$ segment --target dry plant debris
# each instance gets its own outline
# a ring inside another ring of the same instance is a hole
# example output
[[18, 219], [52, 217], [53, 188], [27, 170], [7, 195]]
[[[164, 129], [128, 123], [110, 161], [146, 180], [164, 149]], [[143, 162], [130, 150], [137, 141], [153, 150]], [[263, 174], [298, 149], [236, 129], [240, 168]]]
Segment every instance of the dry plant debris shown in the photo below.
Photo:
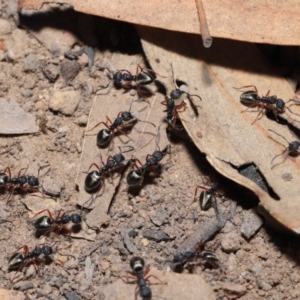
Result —
[[[252, 124], [259, 112], [255, 109], [240, 113], [247, 108], [241, 104], [239, 99], [241, 92], [233, 88], [248, 85], [256, 85], [260, 94], [265, 94], [269, 90], [280, 98], [284, 98], [286, 102], [293, 97], [293, 91], [285, 79], [279, 76], [274, 76], [274, 72], [268, 66], [254, 45], [238, 43], [227, 40], [217, 40], [212, 50], [198, 50], [199, 37], [191, 36], [155, 29], [138, 27], [146, 56], [155, 71], [165, 73], [171, 73], [170, 67], [172, 63], [176, 79], [188, 83], [189, 93], [202, 95], [202, 102], [195, 98], [194, 102], [202, 107], [199, 111], [199, 117], [190, 116], [191, 110], [187, 109], [180, 113], [184, 126], [198, 148], [207, 155], [207, 159], [221, 174], [250, 189], [259, 197], [264, 208], [279, 222], [296, 233], [300, 233], [300, 217], [298, 213], [300, 209], [299, 194], [297, 183], [300, 179], [300, 172], [297, 162], [297, 158], [280, 159], [272, 166], [271, 161], [274, 156], [282, 151], [282, 145], [277, 137], [271, 136], [269, 128], [281, 134], [291, 141], [295, 140], [287, 127], [269, 119], [264, 115], [259, 120]], [[255, 164], [279, 199], [262, 190], [255, 182], [239, 174], [238, 169], [247, 164]], [[281, 116], [298, 129], [299, 127], [300, 117], [287, 111]], [[283, 180], [283, 175], [288, 172], [292, 174], [293, 179], [289, 181]], [[169, 91], [175, 88], [171, 77], [167, 86]], [[293, 111], [299, 115], [299, 107], [293, 106]]]
[[[280, 2], [253, 0], [242, 3], [234, 0], [228, 0], [225, 2], [204, 0], [203, 4], [210, 32], [212, 37], [220, 37], [237, 40], [253, 42], [269, 43], [280, 45], [299, 45], [299, 37], [300, 25], [298, 18], [300, 11], [299, 1], [295, 0], [284, 1], [284, 5]], [[49, 1], [37, 0], [22, 0], [18, 7], [33, 10], [44, 10], [52, 7], [64, 5], [73, 7], [77, 11], [132, 23], [183, 32], [200, 34], [200, 27], [195, 0], [177, 1], [162, 0], [145, 2], [141, 8], [139, 0], [129, 0], [121, 6], [119, 2], [112, 2], [108, 0], [103, 0], [88, 2], [83, 2], [79, 0], [72, 0], [61, 2], [54, 0]], [[197, 49], [200, 49], [200, 41]]]

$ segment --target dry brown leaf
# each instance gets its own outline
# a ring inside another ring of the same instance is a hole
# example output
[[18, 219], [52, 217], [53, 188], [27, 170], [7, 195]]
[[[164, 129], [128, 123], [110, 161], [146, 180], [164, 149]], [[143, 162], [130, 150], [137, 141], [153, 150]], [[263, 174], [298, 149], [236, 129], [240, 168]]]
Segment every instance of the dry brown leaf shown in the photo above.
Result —
[[[108, 148], [99, 150], [96, 144], [96, 136], [99, 131], [105, 127], [101, 124], [93, 130], [85, 134], [83, 149], [80, 166], [76, 182], [79, 187], [78, 205], [86, 202], [90, 197], [84, 188], [85, 173], [94, 162], [101, 168], [100, 150], [105, 163], [108, 156], [112, 156], [120, 152], [119, 146], [133, 146], [135, 150], [132, 152], [124, 153], [125, 159], [130, 159], [133, 154], [136, 157], [143, 163], [147, 154], [152, 154], [157, 148], [155, 141], [158, 131], [158, 127], [160, 124], [159, 146], [162, 151], [166, 147], [168, 143], [165, 130], [166, 124], [163, 123], [165, 115], [164, 108], [160, 103], [160, 98], [155, 94], [148, 99], [151, 105], [144, 101], [134, 102], [138, 97], [134, 89], [126, 92], [124, 89], [117, 90], [111, 83], [110, 88], [100, 91], [103, 95], [96, 96], [90, 114], [87, 130], [91, 129], [98, 123], [102, 121], [106, 122], [106, 115], [113, 121], [121, 111], [128, 111], [132, 101], [131, 112], [140, 120], [154, 123], [156, 127], [149, 124], [138, 121], [133, 127], [128, 136], [135, 141], [130, 141], [127, 136], [122, 135], [114, 138], [111, 144], [112, 150], [108, 153]], [[94, 208], [87, 216], [87, 223], [89, 227], [98, 228], [103, 224], [107, 224], [111, 218], [107, 214], [112, 199], [119, 184], [121, 178], [120, 173], [114, 171], [113, 178], [114, 186], [108, 177], [105, 182], [105, 185], [94, 202]], [[105, 55], [107, 61], [103, 63], [111, 68], [114, 72], [125, 68], [135, 73], [137, 65], [144, 65], [142, 58], [139, 56], [129, 56], [116, 53], [111, 55], [107, 53]], [[123, 151], [128, 150], [122, 147]], [[125, 186], [119, 190], [124, 190]]]
[[[300, 16], [300, 6], [298, 0], [278, 1], [267, 0], [263, 2], [259, 0], [252, 0], [243, 2], [234, 0], [220, 1], [213, 1], [203, 0], [203, 4], [211, 36], [252, 42], [276, 44], [281, 45], [300, 45], [300, 39], [299, 35], [300, 29], [299, 14]], [[75, 10], [86, 13], [122, 21], [148, 26], [183, 32], [200, 34], [200, 27], [195, 0], [175, 1], [164, 0], [154, 1], [144, 1], [141, 7], [141, 0], [113, 1], [108, 0], [90, 1], [84, 1], [76, 0], [62, 1], [24, 0], [20, 2], [19, 7], [32, 10], [37, 10], [41, 8], [43, 3], [48, 3], [42, 8], [45, 9], [52, 3], [60, 5], [63, 3], [73, 6]], [[196, 48], [200, 48], [201, 42], [200, 40]]]
[[[207, 155], [207, 158], [216, 169], [225, 176], [250, 189], [259, 197], [264, 208], [279, 222], [295, 232], [300, 234], [300, 207], [298, 183], [300, 179], [299, 158], [289, 158], [284, 161], [282, 157], [278, 158], [275, 164], [271, 166], [271, 159], [277, 154], [281, 153], [287, 145], [281, 138], [267, 130], [272, 129], [292, 141], [296, 139], [290, 132], [287, 127], [269, 119], [265, 116], [252, 125], [258, 111], [241, 113], [246, 107], [240, 103], [239, 98], [241, 93], [233, 88], [252, 84], [256, 85], [260, 94], [264, 94], [269, 90], [286, 101], [293, 97], [293, 91], [287, 82], [270, 68], [261, 54], [254, 45], [226, 40], [217, 40], [211, 49], [199, 51], [197, 47], [200, 37], [181, 34], [155, 29], [140, 27], [139, 30], [144, 50], [149, 61], [155, 71], [163, 73], [170, 72], [170, 64], [172, 63], [176, 79], [182, 80], [188, 84], [190, 94], [201, 94], [202, 100], [194, 99], [197, 105], [201, 105], [198, 118], [191, 117], [189, 108], [179, 115], [188, 122], [183, 122], [186, 129], [198, 148]], [[250, 163], [255, 164], [281, 200], [275, 200], [252, 181], [239, 174], [237, 168]], [[299, 128], [300, 117], [293, 122], [294, 115], [287, 111], [281, 116]], [[171, 77], [167, 84], [169, 91], [175, 89]], [[287, 173], [292, 174], [292, 180], [286, 181], [283, 176]], [[300, 114], [299, 107], [293, 106], [293, 111]]]

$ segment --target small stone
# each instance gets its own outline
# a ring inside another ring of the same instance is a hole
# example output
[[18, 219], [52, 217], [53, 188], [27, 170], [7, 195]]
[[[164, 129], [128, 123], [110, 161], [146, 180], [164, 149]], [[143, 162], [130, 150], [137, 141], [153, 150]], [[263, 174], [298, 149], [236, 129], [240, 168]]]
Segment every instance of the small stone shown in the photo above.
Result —
[[11, 24], [8, 20], [4, 19], [1, 18], [0, 21], [0, 36], [6, 35], [10, 33], [11, 33], [12, 29]]
[[26, 31], [17, 28], [13, 31], [11, 36], [10, 38], [6, 40], [6, 43], [7, 55], [10, 60], [15, 61], [25, 56], [26, 52], [29, 48], [28, 43], [29, 45], [29, 39]]
[[111, 264], [107, 261], [101, 261], [100, 264], [100, 269], [102, 273], [104, 273], [109, 269], [110, 265]]
[[49, 102], [49, 108], [52, 110], [61, 112], [62, 114], [69, 115], [73, 115], [77, 107], [80, 100], [80, 95], [78, 91], [55, 91], [52, 96]]
[[56, 264], [60, 265], [60, 266], [64, 265], [67, 261], [67, 259], [68, 261], [67, 256], [63, 256], [59, 254], [56, 254], [55, 259]]
[[243, 222], [241, 226], [241, 232], [245, 238], [249, 239], [260, 229], [263, 224], [263, 220], [254, 210], [250, 210], [248, 211], [244, 211], [243, 214]]
[[59, 75], [59, 66], [56, 64], [46, 62], [48, 61], [43, 61], [42, 65], [41, 63], [42, 69], [42, 71], [45, 76], [51, 83], [55, 82]]
[[282, 179], [286, 181], [291, 181], [293, 179], [293, 175], [292, 174], [287, 172], [287, 173], [282, 174]]
[[232, 283], [228, 282], [223, 284], [222, 288], [226, 294], [228, 298], [236, 298], [240, 297], [246, 293], [247, 289], [242, 285]]
[[34, 91], [29, 89], [24, 89], [21, 94], [23, 97], [28, 98], [33, 96], [34, 95]]
[[63, 79], [67, 82], [69, 82], [73, 80], [79, 72], [80, 70], [80, 65], [77, 60], [72, 60], [64, 59], [61, 63], [61, 72], [60, 70]]
[[271, 272], [273, 273], [269, 274], [269, 278], [270, 284], [274, 286], [279, 284], [280, 283], [282, 279], [282, 275], [277, 272]]
[[166, 221], [166, 216], [161, 208], [160, 208], [156, 210], [154, 210], [151, 212], [150, 212], [149, 216], [151, 220], [154, 224], [155, 225], [159, 226], [163, 225]]
[[249, 270], [256, 275], [256, 276], [261, 274], [262, 266], [260, 263], [254, 263], [250, 269]]
[[64, 295], [67, 299], [68, 300], [78, 300], [79, 298], [77, 293], [75, 292], [77, 291], [71, 291], [67, 292], [69, 291], [64, 291]]
[[144, 238], [141, 240], [142, 245], [145, 247], [147, 247], [149, 244], [150, 243], [148, 239]]
[[143, 236], [146, 238], [150, 240], [153, 240], [157, 242], [164, 241], [169, 241], [170, 239], [170, 238], [166, 233], [161, 230], [153, 231], [155, 230], [150, 229], [146, 229], [145, 231], [144, 229]]
[[272, 289], [272, 286], [266, 282], [264, 281], [260, 281], [260, 279], [257, 283], [258, 287], [259, 288], [263, 290], [264, 291], [268, 291]]
[[24, 60], [24, 71], [27, 72], [36, 72], [39, 68], [40, 67], [40, 63], [37, 56], [38, 55], [30, 54], [29, 55], [28, 54]]
[[138, 236], [138, 232], [133, 230], [132, 230], [128, 232], [128, 236], [130, 237], [134, 237], [133, 238], [137, 236]]
[[77, 118], [77, 124], [81, 126], [85, 126], [87, 124], [88, 120], [88, 116], [84, 114], [81, 115], [81, 116]]
[[298, 283], [300, 278], [300, 275], [296, 272], [292, 272], [290, 275], [291, 282], [292, 280], [294, 283]]
[[125, 246], [128, 251], [132, 254], [132, 253], [136, 253], [137, 251], [136, 247], [133, 244], [129, 238], [128, 234], [129, 230], [130, 229], [124, 228], [123, 227], [120, 231], [120, 233], [123, 239], [124, 243]]
[[240, 249], [240, 240], [239, 235], [235, 232], [230, 232], [226, 234], [225, 234], [221, 242], [222, 249], [227, 253], [234, 252]]
[[34, 284], [32, 282], [28, 282], [26, 283], [22, 286], [20, 288], [21, 292], [22, 291], [34, 288]]

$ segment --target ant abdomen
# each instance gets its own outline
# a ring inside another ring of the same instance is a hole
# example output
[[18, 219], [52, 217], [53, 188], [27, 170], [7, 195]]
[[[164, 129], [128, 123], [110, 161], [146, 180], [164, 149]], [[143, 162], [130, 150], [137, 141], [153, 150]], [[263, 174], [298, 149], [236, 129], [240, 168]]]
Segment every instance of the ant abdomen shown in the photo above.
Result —
[[244, 92], [240, 95], [240, 100], [242, 104], [246, 105], [250, 105], [256, 101], [258, 100], [258, 96], [257, 92], [256, 92], [252, 90]]

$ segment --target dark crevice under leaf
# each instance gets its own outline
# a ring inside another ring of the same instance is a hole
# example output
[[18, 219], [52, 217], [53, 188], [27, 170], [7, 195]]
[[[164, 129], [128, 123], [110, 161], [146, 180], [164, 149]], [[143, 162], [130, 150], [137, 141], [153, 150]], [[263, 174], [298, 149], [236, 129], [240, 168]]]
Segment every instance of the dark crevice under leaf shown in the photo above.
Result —
[[231, 166], [237, 170], [240, 174], [254, 182], [263, 190], [267, 192], [274, 200], [280, 200], [280, 198], [268, 184], [265, 178], [258, 168], [254, 163], [249, 163], [251, 164], [245, 164], [241, 166], [237, 167], [231, 164]]

